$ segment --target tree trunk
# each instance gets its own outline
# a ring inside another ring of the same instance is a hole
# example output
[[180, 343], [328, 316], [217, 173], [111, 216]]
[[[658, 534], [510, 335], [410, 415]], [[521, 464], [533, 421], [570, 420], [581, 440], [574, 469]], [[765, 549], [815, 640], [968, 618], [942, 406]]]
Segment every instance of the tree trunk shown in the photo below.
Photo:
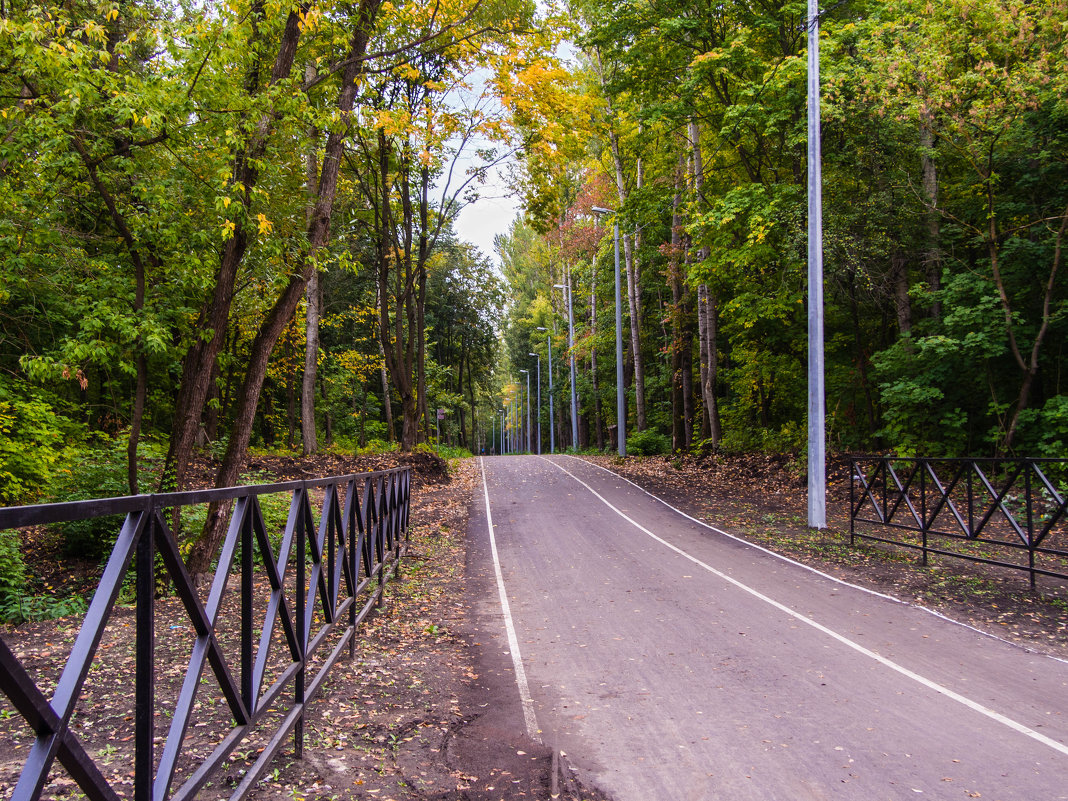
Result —
[[[203, 431], [207, 442], [215, 442], [218, 438], [221, 412], [221, 408], [225, 402], [219, 387], [220, 371], [218, 361], [216, 360], [210, 380], [210, 389], [204, 419]], [[223, 348], [226, 349], [227, 344], [224, 340]]]
[[[248, 238], [241, 214], [234, 221], [235, 227], [231, 237], [224, 244], [211, 295], [200, 313], [197, 330], [211, 333], [207, 339], [197, 337], [182, 360], [182, 374], [176, 399], [175, 418], [168, 450], [160, 480], [160, 488], [166, 490], [183, 490], [188, 465], [210, 389], [210, 380], [228, 323], [238, 269], [247, 250]], [[273, 109], [260, 116], [242, 151], [236, 154], [229, 186], [242, 185], [241, 201], [248, 212], [259, 175], [257, 164], [266, 152], [277, 115]], [[302, 20], [310, 4], [306, 0], [290, 10], [280, 41], [268, 84], [273, 85], [290, 76], [303, 26]], [[259, 63], [255, 62], [246, 76], [245, 89], [250, 96], [261, 92]], [[259, 35], [257, 20], [263, 12], [263, 3], [257, 3], [253, 18], [251, 49], [256, 49]]]
[[[130, 256], [135, 272], [135, 295], [132, 310], [136, 319], [140, 317], [144, 307], [146, 291], [146, 263], [134, 231], [130, 228], [113, 195], [100, 178], [94, 162], [80, 138], [75, 137], [74, 146], [82, 160], [92, 185], [103, 202]], [[136, 374], [130, 434], [127, 445], [127, 480], [130, 494], [138, 495], [138, 454], [147, 388], [147, 363], [140, 336], [134, 341]], [[158, 270], [161, 266], [149, 247], [147, 251], [147, 261]]]
[[670, 317], [671, 329], [668, 347], [670, 356], [672, 415], [672, 445], [674, 450], [680, 451], [686, 448], [682, 386], [682, 337], [681, 324], [683, 298], [682, 285], [683, 280], [681, 260], [682, 246], [682, 222], [680, 212], [685, 164], [685, 154], [680, 152], [675, 170], [669, 248], [667, 263], [667, 277], [671, 295]]
[[702, 393], [709, 430], [709, 436], [713, 448], [718, 448], [722, 437], [716, 394], [716, 384], [718, 369], [717, 310], [717, 300], [704, 283], [698, 287], [698, 313], [702, 321], [702, 340], [701, 351], [703, 384]]
[[[594, 408], [594, 439], [598, 450], [604, 450], [602, 418], [602, 408], [598, 380], [597, 351], [596, 346], [591, 346], [590, 361], [591, 379]], [[596, 275], [596, 265], [594, 264], [592, 270], [591, 285], [590, 328], [591, 342], [596, 341], [597, 328]]]
[[[378, 344], [382, 365], [380, 369], [382, 400], [387, 432], [387, 441], [391, 443], [396, 439], [389, 382], [384, 350], [381, 335]], [[378, 295], [379, 315], [382, 316], [383, 302], [381, 288], [379, 287]]]
[[[376, 207], [378, 281], [380, 298], [379, 317], [380, 346], [385, 365], [401, 403], [402, 416], [400, 446], [403, 451], [412, 451], [418, 439], [418, 406], [413, 387], [414, 367], [414, 316], [412, 299], [413, 287], [409, 271], [401, 270], [406, 261], [402, 258], [397, 259], [397, 269], [392, 271], [390, 266], [395, 254], [392, 243], [391, 185], [390, 176], [391, 146], [383, 131], [378, 132], [378, 189], [380, 193]], [[392, 326], [390, 316], [389, 303], [393, 304]], [[389, 287], [391, 277], [393, 281], [392, 294]]]
[[[640, 302], [638, 281], [637, 250], [640, 237], [636, 234], [623, 236], [625, 267], [627, 279], [627, 293], [630, 321], [630, 332], [636, 407], [636, 430], [645, 430], [647, 426], [644, 380], [644, 370], [640, 345]], [[620, 207], [624, 206], [628, 196], [618, 135], [613, 129], [609, 134], [615, 174], [617, 191]], [[639, 161], [638, 170], [638, 184], [640, 189], [641, 181], [641, 166]]]
[[[933, 114], [929, 111], [923, 111], [920, 118], [920, 137], [922, 180], [926, 206], [924, 217], [927, 233], [926, 252], [924, 260], [928, 284], [932, 293], [941, 289], [941, 274], [942, 268], [940, 242], [940, 217], [938, 209], [938, 195], [937, 168], [934, 157], [935, 138], [933, 129], [934, 123]], [[936, 320], [940, 320], [942, 314], [941, 301], [935, 299], [931, 306], [931, 314]]]
[[891, 280], [899, 332], [903, 337], [911, 333], [911, 304], [909, 292], [907, 261], [905, 254], [896, 250], [891, 257]]
[[[310, 273], [306, 289], [305, 359], [301, 398], [301, 417], [302, 451], [305, 457], [318, 451], [315, 409], [315, 400], [319, 343], [319, 334], [321, 295], [317, 269], [313, 268]], [[310, 145], [306, 158], [306, 188], [308, 204], [306, 225], [310, 225], [315, 209], [318, 168], [316, 154], [317, 131], [312, 126], [309, 130]], [[316, 76], [316, 68], [310, 64], [305, 71], [305, 81], [310, 84]]]
[[1012, 311], [1000, 269], [997, 230], [994, 215], [990, 215], [990, 237], [988, 247], [993, 273], [1003, 309], [1011, 350], [1023, 374], [1015, 408], [1006, 434], [1004, 448], [1007, 453], [1012, 451], [1021, 415], [1029, 406], [1032, 386], [1039, 369], [1039, 358], [1042, 345], [1049, 330], [1052, 317], [1051, 309], [1053, 292], [1056, 286], [1056, 278], [1063, 256], [1063, 241], [1068, 229], [1068, 206], [1062, 213], [1061, 224], [1055, 236], [1055, 248], [1043, 298], [1042, 321], [1026, 360], [1020, 349], [1014, 332]]
[[[337, 189], [339, 170], [359, 76], [371, 29], [381, 0], [362, 0], [350, 48], [348, 63], [343, 73], [337, 106], [344, 124], [330, 134], [326, 143], [316, 202], [308, 227], [308, 250], [304, 255], [300, 270], [293, 276], [266, 316], [253, 341], [246, 374], [237, 403], [234, 422], [226, 453], [216, 477], [216, 487], [230, 487], [236, 482], [248, 445], [258, 402], [270, 356], [285, 327], [293, 317], [315, 264], [315, 254], [329, 242], [332, 211]], [[225, 533], [225, 518], [229, 504], [214, 503], [209, 506], [208, 515], [202, 535], [194, 544], [188, 562], [191, 573], [206, 573]]]
[[[718, 448], [721, 440], [721, 431], [716, 394], [716, 383], [718, 367], [717, 315], [717, 299], [702, 282], [698, 287], [697, 314], [698, 318], [701, 391], [705, 414], [703, 425], [706, 429], [713, 448]], [[703, 156], [700, 141], [700, 128], [697, 122], [691, 122], [689, 128], [692, 159], [694, 192], [699, 203], [703, 198], [704, 181]], [[698, 254], [698, 261], [703, 262], [709, 258], [708, 248], [701, 248]]]
[[420, 193], [419, 208], [420, 226], [418, 242], [418, 259], [416, 267], [416, 327], [415, 334], [417, 338], [417, 381], [419, 412], [425, 422], [428, 440], [431, 426], [426, 389], [426, 367], [425, 306], [427, 282], [427, 260], [429, 256], [428, 229], [429, 215], [429, 168], [423, 167], [420, 171]]
[[[295, 446], [296, 412], [296, 393], [294, 369], [290, 360], [286, 360], [290, 362], [287, 366], [285, 387], [286, 395], [286, 415], [287, 429], [286, 442], [288, 450], [293, 450]], [[288, 346], [286, 350], [291, 350]]]
[[317, 269], [313, 267], [310, 271], [305, 294], [307, 298], [305, 360], [302, 385], [301, 402], [301, 426], [303, 455], [308, 456], [318, 451], [315, 409], [315, 398], [317, 383], [317, 366], [319, 347], [319, 329], [321, 294]]

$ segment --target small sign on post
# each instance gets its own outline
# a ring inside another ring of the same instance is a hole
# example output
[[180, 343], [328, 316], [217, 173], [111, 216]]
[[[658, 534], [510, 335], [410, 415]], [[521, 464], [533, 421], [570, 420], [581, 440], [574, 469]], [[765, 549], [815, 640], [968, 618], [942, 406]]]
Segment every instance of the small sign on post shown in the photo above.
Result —
[[437, 419], [440, 420], [444, 420], [445, 418], [445, 409], [441, 408], [440, 407], [437, 411]]

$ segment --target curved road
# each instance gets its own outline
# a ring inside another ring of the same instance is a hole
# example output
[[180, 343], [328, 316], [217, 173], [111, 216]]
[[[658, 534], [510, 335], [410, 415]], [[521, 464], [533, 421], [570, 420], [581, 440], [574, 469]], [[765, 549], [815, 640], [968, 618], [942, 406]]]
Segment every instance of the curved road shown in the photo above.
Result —
[[562, 750], [583, 779], [621, 801], [712, 799], [783, 801], [830, 798], [863, 801], [912, 798], [1047, 801], [1068, 798], [1068, 663], [1024, 650], [923, 610], [849, 585], [702, 526], [607, 470], [568, 456], [519, 456], [482, 459], [484, 483], [471, 520], [472, 556], [485, 578], [476, 614], [483, 633], [484, 673], [508, 676], [515, 724], [549, 747]]

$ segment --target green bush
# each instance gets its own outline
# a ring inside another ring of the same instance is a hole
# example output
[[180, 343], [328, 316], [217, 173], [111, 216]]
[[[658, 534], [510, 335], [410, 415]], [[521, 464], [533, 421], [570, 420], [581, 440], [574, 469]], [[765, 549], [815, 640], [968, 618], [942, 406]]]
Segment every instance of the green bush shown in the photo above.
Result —
[[651, 429], [636, 432], [627, 437], [627, 453], [640, 456], [664, 454], [671, 452], [671, 442], [669, 437]]
[[0, 534], [0, 610], [0, 614], [5, 620], [9, 619], [6, 611], [14, 600], [20, 595], [25, 584], [25, 567], [20, 550], [20, 541], [17, 531], [11, 530], [2, 530]]
[[[60, 502], [117, 497], [128, 495], [126, 443], [123, 439], [115, 439], [78, 450], [71, 465], [54, 484], [51, 501]], [[56, 528], [61, 534], [64, 555], [80, 558], [100, 559], [109, 553], [121, 528], [124, 519], [122, 515], [108, 516], [56, 524]], [[141, 480], [151, 483], [152, 475], [143, 469]]]
[[369, 455], [399, 451], [399, 444], [395, 442], [389, 442], [379, 439], [371, 439], [365, 446], [356, 450], [356, 455]]
[[17, 624], [30, 620], [42, 620], [74, 614], [84, 613], [87, 607], [85, 600], [79, 596], [56, 598], [44, 596], [29, 596], [24, 593], [26, 584], [26, 568], [21, 555], [18, 531], [4, 529], [0, 534], [0, 622]]
[[466, 448], [459, 446], [439, 445], [436, 449], [436, 453], [443, 458], [447, 460], [462, 458], [469, 458], [473, 454]]
[[9, 505], [31, 502], [37, 498], [52, 478], [63, 451], [63, 430], [68, 421], [58, 415], [48, 403], [36, 398], [16, 398], [0, 387], [0, 504]]

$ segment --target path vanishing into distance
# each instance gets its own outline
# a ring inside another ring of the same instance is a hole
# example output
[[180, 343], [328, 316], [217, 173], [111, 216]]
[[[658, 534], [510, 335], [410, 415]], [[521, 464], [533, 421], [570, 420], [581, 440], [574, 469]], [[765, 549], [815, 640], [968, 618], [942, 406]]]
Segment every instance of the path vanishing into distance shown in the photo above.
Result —
[[495, 714], [550, 748], [559, 749], [584, 783], [596, 786], [618, 801], [857, 799], [861, 801], [920, 798], [1043, 801], [1068, 798], [1068, 662], [1028, 651], [916, 607], [854, 587], [700, 524], [616, 475], [580, 459], [559, 455], [482, 458], [483, 479], [471, 517], [469, 567], [479, 574], [473, 629], [480, 640], [480, 674]]

